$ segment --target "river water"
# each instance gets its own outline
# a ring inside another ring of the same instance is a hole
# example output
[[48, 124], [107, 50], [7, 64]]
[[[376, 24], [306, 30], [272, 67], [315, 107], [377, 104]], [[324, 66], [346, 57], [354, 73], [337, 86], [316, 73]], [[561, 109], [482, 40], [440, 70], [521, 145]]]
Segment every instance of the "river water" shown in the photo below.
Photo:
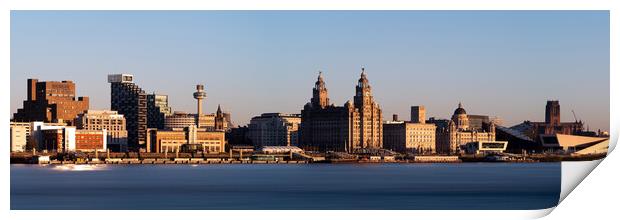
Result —
[[45, 166], [17, 164], [11, 165], [10, 178], [10, 197], [11, 209], [18, 210], [43, 209], [47, 210], [86, 209], [104, 210], [133, 209], [141, 210], [164, 209], [250, 209], [254, 210], [271, 209], [338, 209], [351, 210], [366, 209], [393, 210], [456, 209], [461, 210], [484, 209], [542, 209], [556, 206], [559, 198], [561, 179], [561, 163], [461, 163], [457, 164], [219, 164], [197, 165], [75, 165], [49, 165]]

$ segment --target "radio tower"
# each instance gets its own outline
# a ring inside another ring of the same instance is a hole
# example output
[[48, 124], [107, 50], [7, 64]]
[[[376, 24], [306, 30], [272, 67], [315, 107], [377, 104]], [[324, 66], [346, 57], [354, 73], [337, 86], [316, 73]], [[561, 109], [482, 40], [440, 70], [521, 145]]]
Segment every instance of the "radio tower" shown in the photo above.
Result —
[[196, 92], [193, 93], [194, 98], [197, 100], [197, 116], [203, 115], [202, 114], [202, 101], [204, 98], [205, 100], [207, 96], [205, 91], [204, 90], [204, 85], [199, 84], [197, 85], [196, 86]]

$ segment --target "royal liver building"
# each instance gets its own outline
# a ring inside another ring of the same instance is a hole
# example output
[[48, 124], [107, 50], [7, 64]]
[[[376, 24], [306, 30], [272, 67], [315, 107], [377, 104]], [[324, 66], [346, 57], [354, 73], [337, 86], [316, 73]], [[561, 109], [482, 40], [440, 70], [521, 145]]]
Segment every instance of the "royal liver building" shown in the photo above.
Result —
[[301, 113], [300, 136], [300, 146], [310, 150], [351, 152], [357, 148], [382, 148], [382, 136], [383, 132], [382, 127], [382, 112], [379, 106], [373, 99], [371, 87], [366, 76], [364, 69], [362, 67], [362, 72], [356, 88], [356, 93], [354, 97], [353, 102], [349, 100], [342, 106], [335, 106], [329, 103], [328, 92], [322, 74], [320, 73], [313, 89], [313, 95], [310, 102], [305, 105]]

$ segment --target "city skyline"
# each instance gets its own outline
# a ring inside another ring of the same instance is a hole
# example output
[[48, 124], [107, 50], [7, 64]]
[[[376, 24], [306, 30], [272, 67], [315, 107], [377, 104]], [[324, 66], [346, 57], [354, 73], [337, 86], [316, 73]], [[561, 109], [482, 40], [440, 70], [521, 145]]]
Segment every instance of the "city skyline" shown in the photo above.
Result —
[[[11, 37], [11, 113], [20, 107], [26, 95], [25, 78], [38, 78], [45, 81], [73, 80], [76, 84], [77, 96], [90, 96], [90, 109], [110, 109], [110, 89], [105, 80], [108, 73], [127, 73], [134, 74], [136, 83], [149, 93], [154, 92], [168, 95], [173, 111], [195, 112], [195, 102], [192, 95], [195, 84], [204, 84], [207, 95], [204, 112], [214, 112], [218, 104], [231, 113], [234, 122], [239, 125], [247, 124], [251, 118], [266, 112], [298, 113], [310, 99], [310, 92], [319, 70], [323, 71], [332, 104], [339, 106], [351, 99], [361, 67], [365, 67], [377, 101], [384, 111], [383, 119], [388, 121], [393, 113], [406, 120], [410, 106], [425, 105], [428, 117], [448, 118], [460, 101], [469, 113], [501, 117], [508, 127], [526, 120], [544, 121], [544, 103], [548, 100], [561, 100], [563, 121], [574, 121], [571, 110], [592, 129], [609, 130], [609, 12], [469, 12], [305, 12], [89, 12], [12, 12]], [[225, 35], [215, 37], [195, 29], [202, 22]], [[129, 31], [129, 35], [120, 36], [104, 34], [111, 31]], [[157, 32], [158, 27], [174, 28], [175, 33]], [[365, 29], [366, 25], [383, 29], [384, 34]], [[413, 18], [433, 18], [439, 21], [421, 22]], [[289, 39], [306, 40], [305, 44], [281, 40]], [[514, 25], [515, 29], [506, 28], [502, 22]], [[469, 28], [478, 27], [476, 34]], [[201, 37], [211, 38], [202, 42]]]

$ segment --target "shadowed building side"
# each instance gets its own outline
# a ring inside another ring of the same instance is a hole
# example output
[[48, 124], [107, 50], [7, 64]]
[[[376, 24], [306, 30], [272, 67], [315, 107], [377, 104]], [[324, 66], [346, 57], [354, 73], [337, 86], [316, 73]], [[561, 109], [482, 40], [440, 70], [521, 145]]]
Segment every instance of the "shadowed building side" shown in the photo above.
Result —
[[147, 125], [147, 93], [133, 82], [133, 75], [127, 74], [112, 74], [108, 76], [108, 81], [111, 85], [111, 110], [115, 111], [125, 116], [128, 140], [127, 141], [129, 151], [138, 151], [141, 149], [145, 149]]

